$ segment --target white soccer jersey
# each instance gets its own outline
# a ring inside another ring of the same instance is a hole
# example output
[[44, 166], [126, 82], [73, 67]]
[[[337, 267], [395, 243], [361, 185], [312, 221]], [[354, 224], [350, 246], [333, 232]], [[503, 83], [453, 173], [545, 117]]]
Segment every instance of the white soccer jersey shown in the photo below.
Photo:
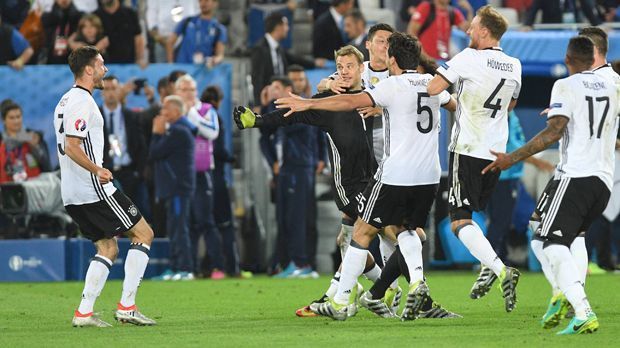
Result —
[[593, 69], [593, 72], [598, 75], [605, 77], [610, 78], [615, 81], [616, 85], [620, 85], [620, 75], [614, 71], [612, 67], [611, 68], [611, 64], [607, 63], [607, 64], [601, 66], [595, 69]]
[[95, 101], [89, 91], [77, 85], [63, 95], [55, 110], [54, 117], [54, 124], [57, 141], [57, 149], [61, 174], [61, 192], [64, 205], [79, 205], [101, 201], [112, 195], [116, 190], [112, 183], [100, 184], [96, 176], [80, 166], [64, 153], [66, 136], [75, 136], [83, 139], [82, 148], [89, 159], [97, 165], [102, 166], [103, 158], [104, 136], [103, 128], [104, 124], [104, 119]]
[[402, 75], [392, 76], [382, 81], [372, 89], [366, 91], [371, 97], [376, 105], [383, 107], [383, 126], [385, 142], [383, 157], [374, 179], [385, 184], [400, 186], [413, 186], [439, 183], [441, 171], [439, 159], [438, 141], [440, 117], [439, 107], [449, 102], [451, 96], [445, 91], [437, 96], [429, 96], [426, 86], [433, 77], [429, 74], [420, 74], [414, 71], [406, 71]]
[[560, 153], [560, 161], [556, 168], [556, 178], [598, 176], [611, 189], [613, 185], [613, 175], [615, 164], [615, 145], [618, 126], [617, 119], [620, 108], [619, 103], [619, 89], [614, 80], [608, 77], [601, 76], [590, 71], [585, 71], [556, 81], [552, 90], [548, 118], [559, 116], [569, 117], [567, 128], [559, 143]]
[[443, 78], [457, 86], [457, 107], [449, 151], [473, 157], [491, 160], [496, 159], [488, 150], [493, 150], [497, 152], [505, 152], [508, 138], [508, 106], [512, 99], [517, 99], [519, 95], [521, 86], [521, 65], [518, 59], [508, 56], [499, 48], [493, 48], [481, 50], [467, 48], [439, 67], [438, 72]]

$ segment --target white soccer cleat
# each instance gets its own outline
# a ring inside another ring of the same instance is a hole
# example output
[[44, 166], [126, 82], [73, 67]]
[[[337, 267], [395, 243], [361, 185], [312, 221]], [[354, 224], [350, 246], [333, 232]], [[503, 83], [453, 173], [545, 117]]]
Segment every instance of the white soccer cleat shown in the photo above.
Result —
[[362, 285], [359, 283], [357, 283], [352, 292], [349, 303], [347, 307], [348, 307], [347, 313], [348, 317], [352, 317], [356, 315], [358, 311], [358, 305], [360, 301], [360, 298], [364, 290]]
[[361, 296], [360, 301], [360, 305], [365, 308], [369, 310], [379, 316], [385, 318], [391, 318], [395, 317], [391, 309], [384, 301], [384, 299], [372, 299], [372, 294], [368, 291]]
[[145, 316], [141, 313], [135, 305], [128, 307], [123, 307], [120, 303], [116, 312], [115, 313], [115, 319], [122, 323], [128, 323], [140, 326], [149, 326], [156, 325], [156, 321]]
[[111, 327], [112, 325], [100, 319], [91, 312], [91, 313], [84, 315], [80, 313], [76, 310], [74, 316], [72, 320], [72, 326], [75, 327]]

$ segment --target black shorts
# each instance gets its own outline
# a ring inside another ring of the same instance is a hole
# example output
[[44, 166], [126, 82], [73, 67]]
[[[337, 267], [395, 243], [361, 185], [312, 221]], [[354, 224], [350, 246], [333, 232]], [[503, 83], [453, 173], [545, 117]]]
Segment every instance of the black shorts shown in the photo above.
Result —
[[449, 175], [448, 179], [449, 187], [449, 192], [448, 199], [450, 216], [452, 221], [464, 219], [471, 219], [473, 211], [479, 211], [484, 210], [499, 179], [500, 171], [488, 172], [482, 176], [481, 172], [488, 164], [492, 163], [492, 161], [459, 154], [450, 152]]
[[385, 226], [394, 225], [399, 226], [403, 225], [410, 229], [414, 229], [418, 227], [425, 227], [429, 213], [436, 196], [438, 184], [410, 186], [397, 186], [384, 184], [373, 179], [368, 185], [359, 201], [358, 208], [359, 217], [364, 221], [376, 228], [381, 228]]
[[94, 242], [103, 239], [108, 239], [121, 234], [129, 230], [139, 222], [142, 217], [141, 213], [129, 198], [118, 189], [114, 194], [101, 201], [79, 205], [68, 205], [64, 207], [71, 217], [79, 226], [83, 236]]
[[606, 207], [610, 197], [610, 191], [603, 181], [595, 176], [591, 177], [551, 179], [539, 199], [534, 213], [541, 218], [541, 223], [535, 233], [536, 239], [564, 245], [569, 247], [576, 237], [583, 231], [587, 231], [594, 219], [600, 216]]
[[340, 191], [340, 192], [333, 186], [335, 193], [335, 200], [339, 210], [355, 221], [358, 216], [358, 207], [359, 201], [363, 195], [365, 189], [367, 184], [361, 183], [362, 184], [354, 185], [344, 186], [344, 192]]

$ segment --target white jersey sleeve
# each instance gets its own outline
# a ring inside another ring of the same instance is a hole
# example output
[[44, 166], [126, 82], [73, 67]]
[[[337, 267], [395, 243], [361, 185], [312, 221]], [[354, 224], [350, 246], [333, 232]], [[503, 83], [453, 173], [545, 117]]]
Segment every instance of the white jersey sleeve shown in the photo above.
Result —
[[87, 100], [82, 100], [76, 103], [71, 103], [65, 108], [63, 117], [64, 119], [64, 128], [66, 135], [82, 138], [86, 138], [92, 126], [91, 122], [92, 120], [92, 104]]
[[470, 62], [473, 58], [471, 57], [472, 49], [465, 49], [456, 55], [450, 60], [446, 62], [441, 64], [437, 71], [440, 75], [453, 84], [457, 82], [461, 77], [466, 76], [467, 72], [472, 68]]
[[387, 79], [378, 83], [373, 89], [368, 89], [364, 91], [371, 97], [375, 106], [386, 107], [392, 103], [397, 94], [395, 79]]
[[575, 108], [573, 104], [575, 97], [570, 87], [566, 84], [567, 80], [557, 80], [554, 84], [552, 89], [548, 115], [548, 119], [557, 116], [564, 116], [572, 119]]
[[439, 101], [439, 105], [442, 106], [446, 104], [450, 101], [451, 97], [451, 96], [448, 92], [444, 90], [438, 96]]

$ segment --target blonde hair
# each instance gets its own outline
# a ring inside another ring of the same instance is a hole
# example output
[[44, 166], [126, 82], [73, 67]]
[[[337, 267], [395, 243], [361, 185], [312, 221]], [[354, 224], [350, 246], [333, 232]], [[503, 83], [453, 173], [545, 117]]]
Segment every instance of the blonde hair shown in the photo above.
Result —
[[93, 14], [87, 14], [80, 19], [77, 32], [81, 34], [83, 27], [87, 24], [85, 23], [89, 22], [96, 28], [97, 32], [97, 37], [103, 35], [103, 26], [101, 20], [97, 15]]
[[508, 22], [506, 18], [500, 13], [492, 7], [489, 4], [478, 9], [476, 14], [480, 19], [480, 24], [489, 31], [492, 37], [498, 40], [500, 40], [503, 35], [507, 30], [508, 26]]
[[184, 75], [180, 76], [175, 82], [175, 89], [178, 89], [183, 82], [189, 82], [195, 87], [198, 85], [191, 75], [187, 74]]
[[351, 45], [347, 45], [334, 52], [335, 61], [338, 57], [344, 56], [353, 55], [357, 60], [359, 64], [363, 64], [364, 58], [363, 54], [355, 47]]
[[186, 114], [186, 110], [185, 105], [181, 97], [180, 97], [176, 95], [171, 95], [164, 98], [164, 103], [169, 102], [173, 103], [178, 108], [181, 113], [181, 115], [185, 115]]

